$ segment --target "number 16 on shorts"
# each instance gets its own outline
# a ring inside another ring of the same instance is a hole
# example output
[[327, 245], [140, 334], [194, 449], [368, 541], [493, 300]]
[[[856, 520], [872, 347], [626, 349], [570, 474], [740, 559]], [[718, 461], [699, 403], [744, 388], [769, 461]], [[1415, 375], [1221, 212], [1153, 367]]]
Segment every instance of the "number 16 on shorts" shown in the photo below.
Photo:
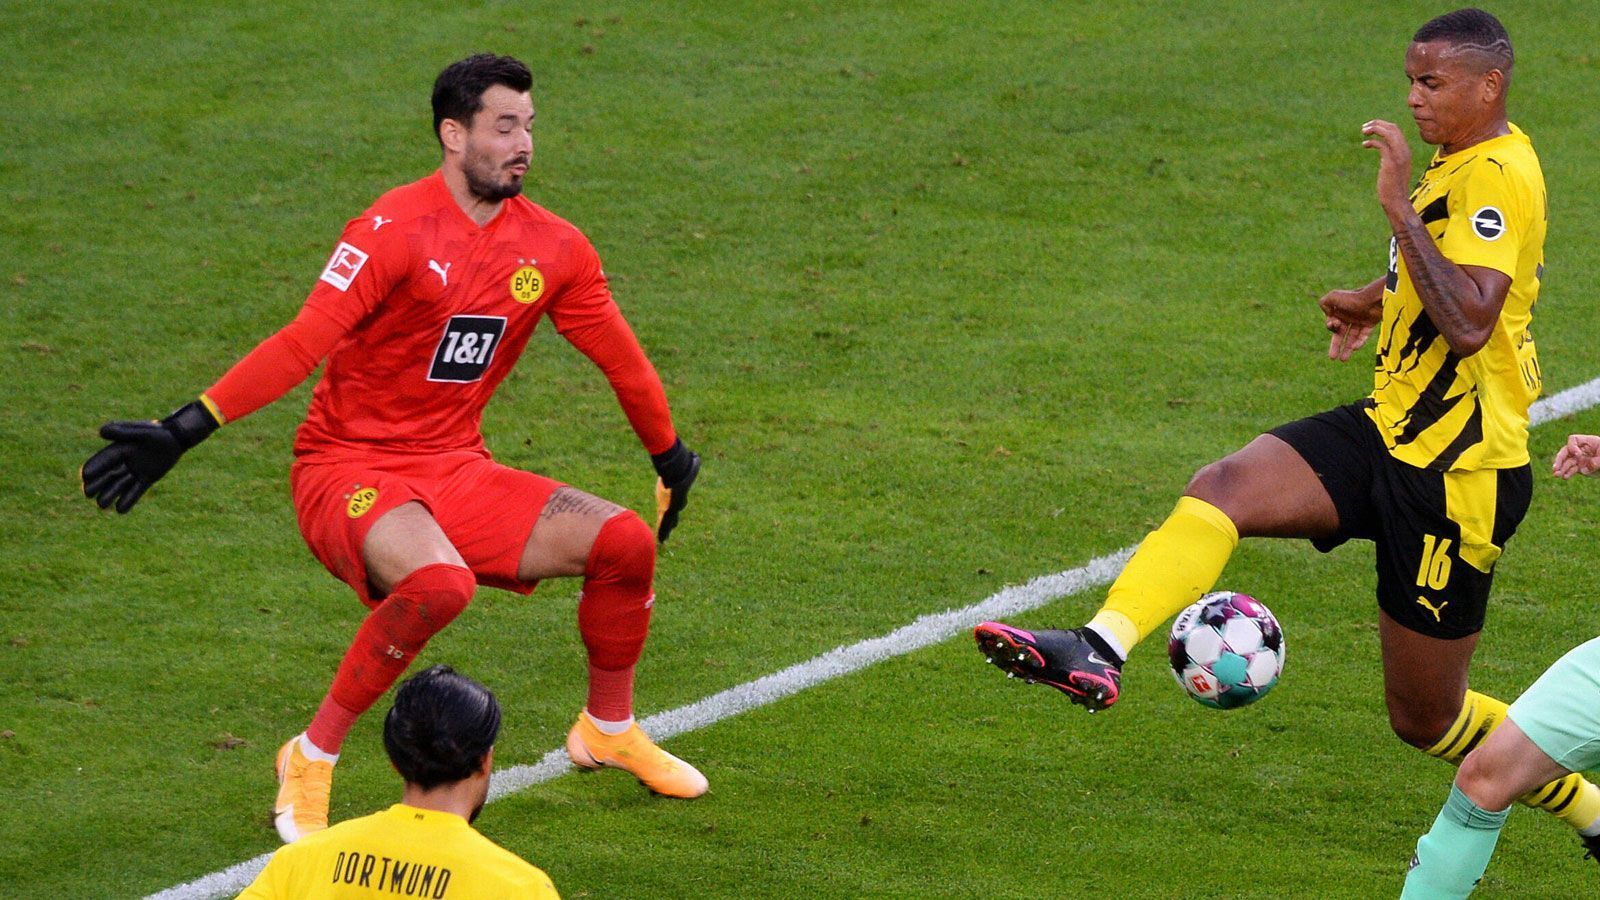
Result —
[[428, 377], [429, 381], [456, 382], [474, 382], [480, 380], [493, 358], [494, 350], [504, 332], [507, 323], [506, 317], [457, 315], [449, 319], [433, 358]]
[[1448, 538], [1437, 538], [1431, 534], [1424, 534], [1422, 557], [1416, 580], [1416, 586], [1440, 590], [1444, 589], [1449, 581], [1451, 562], [1449, 552], [1452, 541]]

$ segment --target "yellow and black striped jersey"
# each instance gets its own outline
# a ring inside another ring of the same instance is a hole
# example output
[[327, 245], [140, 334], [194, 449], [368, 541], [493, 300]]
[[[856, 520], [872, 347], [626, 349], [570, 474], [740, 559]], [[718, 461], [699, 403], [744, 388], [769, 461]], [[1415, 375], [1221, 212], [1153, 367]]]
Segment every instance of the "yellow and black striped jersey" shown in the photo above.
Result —
[[428, 898], [432, 900], [501, 900], [520, 897], [529, 900], [559, 900], [548, 875], [478, 833], [464, 818], [449, 813], [397, 804], [382, 812], [340, 823], [280, 848], [252, 884], [240, 896], [240, 900], [358, 900], [365, 898]]
[[1375, 369], [1375, 384], [1368, 410], [1394, 457], [1410, 465], [1444, 471], [1516, 467], [1527, 463], [1528, 410], [1542, 386], [1530, 323], [1543, 272], [1543, 246], [1546, 232], [1547, 198], [1541, 167], [1528, 137], [1512, 124], [1511, 132], [1448, 155], [1437, 152], [1411, 195], [1412, 203], [1444, 257], [1457, 265], [1490, 267], [1511, 277], [1510, 289], [1492, 336], [1478, 352], [1464, 359], [1453, 353], [1422, 305], [1392, 237]]

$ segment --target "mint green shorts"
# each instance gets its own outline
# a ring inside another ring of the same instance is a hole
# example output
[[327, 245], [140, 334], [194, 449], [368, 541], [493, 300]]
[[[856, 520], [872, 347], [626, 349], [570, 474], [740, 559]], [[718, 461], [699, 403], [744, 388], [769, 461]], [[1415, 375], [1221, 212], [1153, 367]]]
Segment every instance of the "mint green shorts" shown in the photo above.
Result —
[[1581, 772], [1600, 767], [1600, 638], [1595, 638], [1569, 651], [1541, 675], [1509, 708], [1508, 716], [1543, 752], [1569, 771]]

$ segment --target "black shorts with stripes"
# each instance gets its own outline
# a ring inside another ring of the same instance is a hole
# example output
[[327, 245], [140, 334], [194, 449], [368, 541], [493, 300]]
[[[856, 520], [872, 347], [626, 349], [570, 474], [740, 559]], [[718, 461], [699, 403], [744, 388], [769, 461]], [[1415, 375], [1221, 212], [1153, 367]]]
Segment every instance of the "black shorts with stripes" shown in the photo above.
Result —
[[1289, 444], [1314, 470], [1336, 507], [1341, 522], [1337, 534], [1312, 543], [1324, 553], [1352, 538], [1372, 540], [1376, 547], [1378, 606], [1403, 626], [1429, 636], [1453, 640], [1481, 631], [1495, 562], [1527, 512], [1532, 492], [1531, 467], [1450, 472], [1416, 468], [1391, 456], [1376, 425], [1365, 412], [1370, 399], [1284, 424], [1268, 432]]

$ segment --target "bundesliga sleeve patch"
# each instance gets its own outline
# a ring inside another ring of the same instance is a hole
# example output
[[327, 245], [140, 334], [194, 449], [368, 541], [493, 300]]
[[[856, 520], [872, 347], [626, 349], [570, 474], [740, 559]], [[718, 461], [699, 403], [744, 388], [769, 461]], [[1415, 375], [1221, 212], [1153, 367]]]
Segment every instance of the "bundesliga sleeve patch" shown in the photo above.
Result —
[[347, 291], [356, 276], [369, 258], [368, 253], [341, 241], [336, 248], [321, 275], [320, 280], [329, 283], [341, 291]]
[[1486, 206], [1473, 213], [1470, 219], [1474, 233], [1484, 241], [1495, 241], [1505, 232], [1506, 228], [1504, 217], [1500, 210], [1492, 206]]

